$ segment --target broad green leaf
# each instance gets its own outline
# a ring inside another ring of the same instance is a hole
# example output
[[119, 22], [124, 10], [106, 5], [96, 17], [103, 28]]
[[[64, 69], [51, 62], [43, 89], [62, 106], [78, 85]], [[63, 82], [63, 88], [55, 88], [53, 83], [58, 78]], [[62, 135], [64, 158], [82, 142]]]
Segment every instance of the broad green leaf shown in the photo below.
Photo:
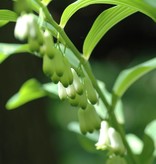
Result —
[[143, 148], [143, 144], [142, 140], [135, 135], [133, 134], [127, 134], [126, 137], [128, 143], [130, 147], [134, 154], [140, 154], [141, 153]]
[[155, 158], [156, 156], [156, 119], [154, 120], [147, 125], [144, 132], [145, 132], [146, 135], [150, 136], [154, 143], [155, 150], [154, 153]]
[[14, 109], [31, 101], [45, 96], [49, 96], [52, 97], [52, 95], [56, 96], [57, 94], [57, 86], [55, 84], [49, 83], [43, 85], [35, 79], [31, 79], [27, 81], [21, 86], [21, 87], [17, 93], [10, 98], [6, 104], [6, 108], [9, 110], [10, 110]]
[[11, 55], [15, 54], [16, 53], [29, 52], [29, 48], [28, 44], [12, 44], [4, 43], [0, 43], [0, 63], [1, 63]]
[[149, 164], [153, 163], [154, 158], [153, 153], [155, 148], [154, 147], [154, 142], [151, 137], [145, 134], [143, 140], [144, 144], [142, 152], [140, 156], [140, 163], [143, 164]]
[[10, 10], [0, 10], [0, 20], [11, 22], [15, 22], [17, 18], [17, 14], [14, 12]]
[[110, 29], [116, 24], [125, 18], [132, 14], [136, 12], [136, 9], [131, 8], [123, 6], [116, 6], [106, 10], [99, 15], [92, 26], [92, 27], [87, 36], [85, 39], [83, 47], [83, 54], [86, 59], [89, 59], [90, 55], [97, 44], [100, 40], [107, 32]]
[[129, 69], [127, 69], [121, 72], [118, 77], [114, 85], [113, 90], [114, 95], [118, 97], [121, 97], [130, 86], [137, 80], [144, 75], [153, 70], [156, 68], [156, 58], [154, 58], [148, 61], [138, 65]]
[[68, 6], [67, 7], [64, 11], [61, 18], [60, 25], [63, 29], [64, 28], [66, 24], [73, 14], [79, 10], [80, 9], [93, 4], [106, 4], [121, 5], [127, 7], [129, 7], [136, 10], [137, 11], [141, 12], [150, 17], [155, 21], [156, 21], [156, 14], [155, 10], [156, 8], [151, 5], [148, 3], [142, 0], [95, 0], [77, 0], [77, 1]]

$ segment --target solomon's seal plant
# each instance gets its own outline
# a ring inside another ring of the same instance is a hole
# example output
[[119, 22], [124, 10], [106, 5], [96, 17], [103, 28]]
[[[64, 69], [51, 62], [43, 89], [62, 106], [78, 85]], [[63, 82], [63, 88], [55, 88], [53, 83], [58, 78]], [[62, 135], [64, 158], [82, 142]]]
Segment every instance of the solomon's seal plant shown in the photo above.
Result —
[[[104, 151], [108, 157], [106, 163], [109, 164], [138, 164], [142, 157], [142, 153], [145, 153], [148, 143], [141, 141], [141, 143], [145, 145], [136, 157], [135, 150], [131, 145], [133, 141], [137, 141], [137, 136], [131, 135], [130, 140], [126, 138], [130, 134], [126, 134], [125, 130], [121, 124], [124, 124], [124, 118], [120, 119], [119, 118], [117, 110], [123, 111], [122, 110], [121, 100], [123, 95], [127, 90], [136, 80], [156, 68], [156, 57], [150, 60], [125, 70], [120, 73], [115, 82], [111, 94], [106, 90], [104, 82], [97, 80], [92, 72], [89, 62], [92, 52], [102, 37], [114, 26], [120, 21], [137, 12], [141, 12], [149, 17], [154, 21], [156, 21], [156, 7], [150, 1], [142, 0], [78, 0], [66, 7], [61, 17], [59, 25], [53, 18], [53, 13], [50, 13], [47, 7], [51, 0], [14, 0], [14, 11], [6, 10], [0, 10], [0, 20], [1, 26], [3, 26], [10, 22], [15, 22], [14, 34], [15, 38], [26, 43], [22, 44], [10, 44], [0, 43], [0, 62], [3, 62], [8, 57], [13, 54], [24, 52], [27, 52], [41, 58], [42, 62], [42, 69], [45, 75], [48, 76], [51, 83], [45, 84], [41, 84], [35, 79], [31, 79], [24, 83], [17, 94], [16, 94], [7, 102], [6, 107], [8, 110], [14, 109], [27, 102], [41, 97], [53, 94], [57, 95], [62, 101], [67, 101], [70, 105], [75, 107], [78, 113], [79, 127], [82, 134], [87, 136], [88, 133], [98, 133], [98, 137], [96, 140], [95, 148], [99, 151]], [[95, 20], [84, 41], [82, 52], [78, 50], [67, 35], [64, 29], [69, 19], [79, 10], [93, 4], [110, 4], [114, 6], [103, 11]], [[156, 127], [156, 123], [152, 122], [145, 130], [145, 132], [156, 144], [156, 137], [153, 137], [153, 133], [148, 133], [151, 128]], [[145, 161], [148, 161], [149, 157], [153, 161], [155, 154], [152, 150], [151, 155], [147, 155]], [[46, 89], [49, 84], [51, 89]]]

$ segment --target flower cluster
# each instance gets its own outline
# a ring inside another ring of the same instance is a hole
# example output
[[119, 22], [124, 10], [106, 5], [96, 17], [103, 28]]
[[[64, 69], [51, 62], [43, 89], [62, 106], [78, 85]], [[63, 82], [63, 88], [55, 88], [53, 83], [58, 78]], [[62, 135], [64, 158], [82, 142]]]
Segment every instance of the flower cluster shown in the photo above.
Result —
[[95, 145], [97, 149], [99, 149], [103, 150], [107, 149], [114, 153], [122, 155], [125, 154], [126, 150], [121, 137], [119, 133], [112, 127], [110, 127], [107, 121], [102, 121], [101, 124], [99, 139], [97, 143]]
[[96, 91], [93, 86], [88, 76], [84, 76], [84, 74], [80, 75], [69, 62], [67, 58], [59, 48], [60, 45], [54, 44], [53, 37], [47, 29], [43, 29], [39, 26], [37, 18], [31, 13], [29, 14], [24, 14], [19, 17], [16, 24], [15, 29], [15, 37], [20, 40], [27, 40], [31, 52], [39, 54], [43, 59], [43, 71], [54, 83], [58, 85], [58, 95], [61, 100], [67, 100], [71, 105], [79, 108], [78, 116], [80, 123], [80, 129], [83, 134], [87, 132], [93, 132], [94, 129], [100, 128], [100, 124], [101, 120], [95, 110], [94, 106], [98, 101], [98, 97]]

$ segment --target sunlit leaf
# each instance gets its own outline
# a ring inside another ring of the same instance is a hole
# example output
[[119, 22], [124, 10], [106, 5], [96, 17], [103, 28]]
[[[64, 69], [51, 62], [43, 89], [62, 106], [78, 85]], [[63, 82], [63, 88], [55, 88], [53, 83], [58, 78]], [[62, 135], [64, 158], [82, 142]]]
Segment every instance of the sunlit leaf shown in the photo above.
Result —
[[0, 63], [1, 63], [11, 55], [15, 54], [16, 53], [29, 52], [29, 48], [28, 44], [12, 44], [4, 43], [0, 43]]
[[126, 137], [128, 143], [130, 147], [134, 154], [140, 154], [142, 152], [143, 146], [143, 141], [135, 135], [133, 134], [127, 134]]
[[118, 77], [114, 85], [113, 90], [114, 95], [118, 97], [121, 97], [130, 86], [137, 80], [144, 75], [156, 68], [156, 58], [154, 58], [148, 61], [138, 65], [129, 69], [127, 69], [121, 72]]
[[64, 11], [61, 18], [60, 25], [63, 29], [64, 28], [66, 24], [73, 14], [79, 10], [80, 9], [85, 7], [89, 5], [96, 4], [106, 4], [121, 5], [127, 7], [129, 7], [136, 10], [137, 11], [139, 11], [145, 14], [150, 17], [155, 21], [156, 21], [156, 16], [155, 7], [154, 7], [151, 5], [142, 0], [95, 0], [77, 0], [77, 1], [68, 6], [67, 7]]
[[27, 81], [21, 86], [21, 87], [17, 93], [10, 98], [6, 104], [6, 108], [9, 110], [10, 110], [14, 109], [31, 101], [45, 96], [50, 96], [51, 98], [53, 94], [54, 95], [56, 96], [57, 92], [57, 86], [54, 84], [48, 83], [43, 85], [35, 79], [31, 79]]
[[90, 55], [97, 44], [100, 40], [107, 32], [108, 31], [116, 24], [125, 18], [134, 13], [135, 13], [136, 10], [135, 9], [123, 6], [116, 6], [106, 10], [99, 15], [92, 26], [92, 27], [87, 36], [84, 42], [83, 49], [83, 54], [86, 59], [89, 59]]
[[154, 153], [155, 158], [156, 156], [156, 119], [154, 120], [147, 125], [145, 129], [145, 134], [146, 134], [151, 137], [154, 143], [155, 150]]

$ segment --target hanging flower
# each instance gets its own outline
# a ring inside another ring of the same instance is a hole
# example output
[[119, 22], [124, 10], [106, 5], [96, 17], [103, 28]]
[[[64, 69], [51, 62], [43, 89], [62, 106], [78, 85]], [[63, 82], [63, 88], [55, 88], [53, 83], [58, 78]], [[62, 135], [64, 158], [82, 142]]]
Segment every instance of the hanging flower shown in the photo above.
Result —
[[94, 145], [97, 147], [95, 148], [99, 150], [99, 149], [103, 150], [107, 149], [108, 145], [109, 147], [110, 142], [109, 141], [108, 132], [109, 126], [107, 121], [102, 121], [101, 124], [100, 133], [98, 142]]

